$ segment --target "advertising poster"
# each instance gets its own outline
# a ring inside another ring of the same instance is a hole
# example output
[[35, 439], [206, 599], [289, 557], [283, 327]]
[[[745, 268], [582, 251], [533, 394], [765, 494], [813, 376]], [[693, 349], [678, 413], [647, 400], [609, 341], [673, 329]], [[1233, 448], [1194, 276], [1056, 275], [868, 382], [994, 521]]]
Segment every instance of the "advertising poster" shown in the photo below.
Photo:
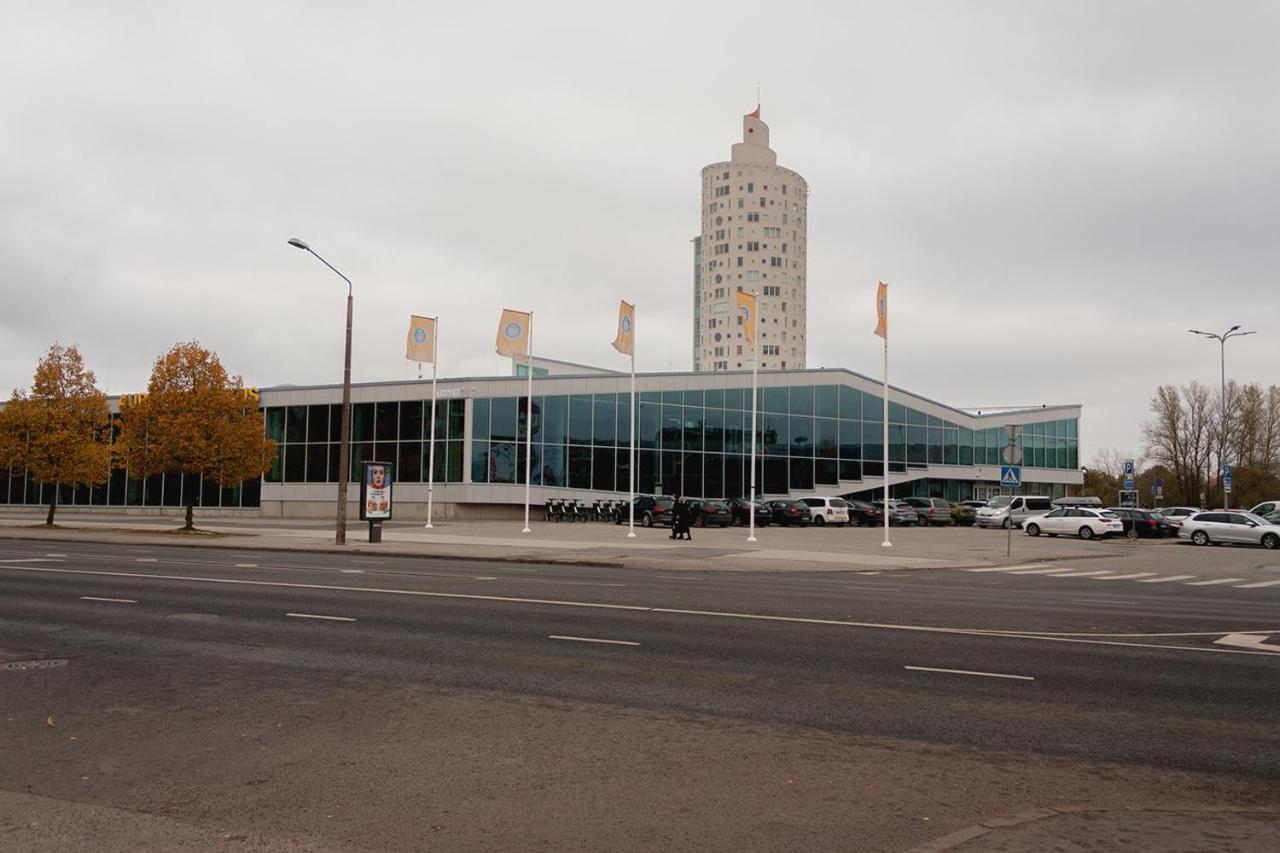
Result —
[[393, 500], [392, 496], [393, 478], [393, 467], [391, 463], [379, 462], [366, 462], [364, 466], [361, 494], [361, 520], [389, 520], [392, 516]]

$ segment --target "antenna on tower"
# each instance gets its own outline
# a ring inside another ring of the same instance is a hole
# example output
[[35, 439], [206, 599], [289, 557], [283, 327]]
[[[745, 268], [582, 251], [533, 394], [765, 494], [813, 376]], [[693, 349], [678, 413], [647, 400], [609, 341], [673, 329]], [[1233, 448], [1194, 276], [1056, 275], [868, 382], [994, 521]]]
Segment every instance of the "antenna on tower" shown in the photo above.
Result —
[[757, 84], [757, 112], [759, 112], [761, 105], [761, 94], [760, 96], [761, 88], [759, 81]]

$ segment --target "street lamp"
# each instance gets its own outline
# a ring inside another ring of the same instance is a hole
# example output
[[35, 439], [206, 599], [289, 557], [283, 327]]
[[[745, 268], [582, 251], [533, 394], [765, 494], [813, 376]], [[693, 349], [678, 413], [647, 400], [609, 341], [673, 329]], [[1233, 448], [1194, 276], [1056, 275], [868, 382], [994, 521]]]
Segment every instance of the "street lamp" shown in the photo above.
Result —
[[351, 406], [351, 366], [353, 302], [351, 281], [322, 257], [315, 253], [307, 243], [297, 238], [290, 238], [287, 244], [312, 254], [348, 284], [348, 295], [346, 309], [346, 322], [344, 368], [340, 441], [335, 543], [343, 546], [346, 542], [346, 516], [349, 473], [349, 457]]
[[1229, 338], [1253, 334], [1255, 331], [1240, 331], [1241, 326], [1237, 324], [1221, 334], [1214, 333], [1197, 330], [1188, 330], [1190, 333], [1218, 341], [1220, 345], [1221, 395], [1221, 422], [1219, 467], [1223, 482], [1224, 502], [1223, 509], [1230, 509], [1230, 486], [1225, 476], [1227, 420], [1227, 406], [1225, 376], [1225, 343]]

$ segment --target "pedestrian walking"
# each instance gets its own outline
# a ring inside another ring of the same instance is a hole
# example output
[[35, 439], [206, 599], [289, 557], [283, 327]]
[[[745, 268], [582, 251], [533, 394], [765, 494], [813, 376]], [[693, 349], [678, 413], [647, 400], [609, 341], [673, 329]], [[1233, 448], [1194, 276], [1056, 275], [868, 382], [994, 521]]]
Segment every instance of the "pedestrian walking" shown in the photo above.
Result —
[[681, 496], [676, 502], [674, 510], [673, 533], [677, 539], [691, 541], [691, 516], [690, 507], [685, 497]]

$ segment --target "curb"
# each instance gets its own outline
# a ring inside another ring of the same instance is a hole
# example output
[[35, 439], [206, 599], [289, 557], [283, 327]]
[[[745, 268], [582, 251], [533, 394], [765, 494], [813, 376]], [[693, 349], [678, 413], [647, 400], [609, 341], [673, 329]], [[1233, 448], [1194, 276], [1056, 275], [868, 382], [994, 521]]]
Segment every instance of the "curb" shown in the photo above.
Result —
[[1065, 805], [1023, 811], [1007, 817], [989, 819], [952, 832], [904, 851], [904, 853], [943, 853], [957, 848], [975, 839], [1001, 830], [1021, 827], [1028, 824], [1063, 815], [1095, 813], [1142, 814], [1201, 814], [1280, 815], [1280, 807], [1186, 806], [1142, 807], [1118, 808]]

